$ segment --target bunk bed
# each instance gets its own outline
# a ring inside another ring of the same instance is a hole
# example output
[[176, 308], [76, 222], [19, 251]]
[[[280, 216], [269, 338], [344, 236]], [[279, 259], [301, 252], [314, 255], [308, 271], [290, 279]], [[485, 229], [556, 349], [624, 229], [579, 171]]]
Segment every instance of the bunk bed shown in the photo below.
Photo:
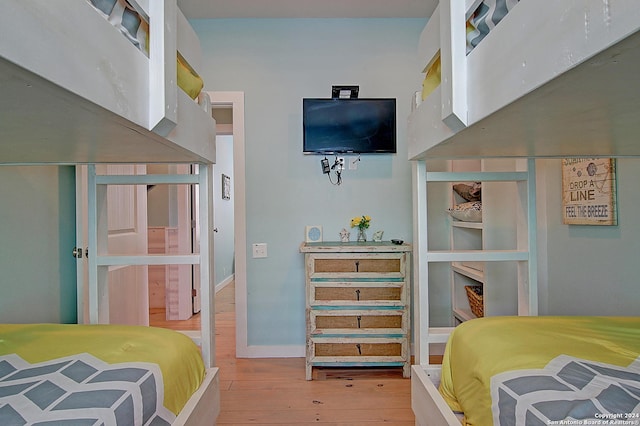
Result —
[[[525, 317], [507, 317], [504, 325], [495, 318], [472, 319], [455, 328], [430, 326], [429, 313], [427, 218], [427, 161], [482, 159], [528, 159], [528, 192], [529, 228], [529, 244], [535, 235], [535, 158], [598, 157], [640, 157], [640, 144], [636, 140], [640, 130], [640, 100], [636, 88], [640, 82], [637, 67], [640, 63], [640, 12], [632, 0], [539, 2], [527, 0], [468, 0], [464, 2], [441, 0], [421, 35], [418, 50], [420, 67], [426, 78], [408, 122], [409, 159], [414, 161], [414, 228], [415, 364], [412, 368], [412, 405], [418, 425], [548, 424], [578, 415], [546, 417], [534, 409], [537, 417], [524, 417], [526, 403], [558, 403], [531, 399], [528, 391], [509, 389], [509, 380], [517, 380], [515, 369], [531, 375], [551, 376], [545, 365], [549, 364], [557, 372], [572, 362], [592, 372], [600, 370], [596, 377], [615, 388], [637, 389], [640, 350], [637, 346], [639, 318], [572, 318], [581, 324], [571, 323], [568, 318], [537, 317], [536, 273], [528, 277], [529, 305], [523, 310]], [[638, 421], [638, 394], [633, 391], [626, 411], [622, 406], [601, 408], [596, 420]], [[594, 330], [598, 331], [601, 358], [580, 350], [563, 354], [560, 342], [571, 334], [592, 344]], [[548, 333], [546, 345], [556, 345], [557, 353], [545, 355], [530, 363], [540, 345], [513, 339], [518, 333], [530, 336], [531, 327], [536, 330], [536, 335]], [[491, 392], [517, 397], [509, 409], [513, 415], [509, 421], [494, 416]], [[442, 365], [429, 359], [429, 344], [446, 344]], [[496, 364], [503, 358], [517, 363], [489, 373], [478, 371], [479, 365]], [[468, 399], [482, 401], [481, 415], [469, 411]], [[501, 8], [509, 10], [490, 23], [485, 19]], [[504, 354], [524, 353], [531, 355], [526, 362]], [[502, 375], [494, 391], [491, 374]], [[473, 377], [473, 383], [461, 383], [458, 376]], [[603, 348], [623, 348], [624, 356]], [[535, 255], [535, 243], [529, 245], [529, 256]], [[602, 377], [614, 372], [619, 378]], [[575, 417], [579, 423], [590, 417]], [[464, 387], [463, 396], [454, 394]], [[436, 181], [443, 176], [431, 174]], [[632, 376], [636, 382], [623, 381]]]
[[33, 1], [12, 1], [4, 3], [0, 21], [2, 36], [0, 40], [0, 79], [3, 94], [0, 109], [2, 116], [0, 163], [93, 163], [210, 162], [214, 160], [215, 148], [211, 142], [215, 136], [215, 127], [211, 119], [206, 94], [201, 94], [198, 103], [178, 87], [179, 70], [178, 57], [188, 70], [201, 69], [200, 48], [197, 36], [173, 1], [136, 1], [137, 11], [149, 24], [148, 49], [141, 49], [109, 21], [107, 16], [89, 1], [64, 0], [59, 2]]
[[[89, 173], [89, 223], [88, 294], [83, 294], [83, 283], [78, 283], [78, 318], [84, 318], [84, 302], [89, 306], [90, 324], [64, 325], [0, 325], [0, 384], [6, 391], [16, 385], [59, 390], [73, 381], [83, 382], [85, 392], [105, 395], [97, 411], [71, 388], [66, 395], [80, 405], [82, 418], [95, 418], [112, 425], [123, 412], [149, 420], [157, 397], [159, 413], [158, 424], [193, 425], [214, 424], [219, 412], [219, 370], [214, 366], [213, 277], [211, 260], [212, 230], [200, 238], [199, 253], [181, 256], [114, 256], [104, 252], [105, 242], [100, 240], [102, 222], [99, 216], [101, 185], [199, 184], [200, 205], [198, 215], [201, 229], [212, 229], [211, 166], [215, 161], [215, 124], [198, 70], [202, 70], [200, 46], [196, 35], [174, 0], [159, 1], [141, 0], [18, 0], [3, 2], [0, 23], [0, 165], [87, 165], [95, 171], [95, 164], [173, 163], [199, 165], [199, 175], [96, 176]], [[104, 271], [114, 265], [140, 265], [170, 263], [199, 264], [202, 303], [202, 334], [195, 336], [150, 327], [110, 325], [102, 312], [108, 304], [104, 292]], [[7, 421], [15, 411], [12, 407], [27, 406], [26, 416], [35, 420], [63, 419], [34, 391], [23, 400], [1, 401], [0, 417]], [[134, 373], [135, 380], [123, 378], [124, 388], [115, 391], [100, 383], [118, 376], [117, 368]], [[102, 403], [116, 392], [128, 394], [113, 405], [115, 412]], [[39, 418], [32, 409], [35, 405], [53, 410]], [[36, 380], [25, 379], [35, 371], [49, 374]], [[192, 364], [193, 371], [180, 370], [185, 364]], [[187, 391], [175, 399], [175, 389]], [[158, 395], [143, 393], [150, 388]]]
[[455, 2], [442, 0], [420, 35], [418, 55], [423, 73], [428, 73], [431, 65], [440, 63], [440, 83], [422, 102], [413, 115], [408, 128], [409, 158], [516, 157], [599, 156], [627, 156], [640, 154], [640, 148], [634, 139], [638, 132], [637, 97], [633, 89], [640, 81], [636, 71], [640, 58], [640, 14], [633, 0], [546, 2], [542, 8], [537, 2], [522, 0], [516, 3], [505, 17], [467, 54], [466, 23], [478, 8], [479, 1]]

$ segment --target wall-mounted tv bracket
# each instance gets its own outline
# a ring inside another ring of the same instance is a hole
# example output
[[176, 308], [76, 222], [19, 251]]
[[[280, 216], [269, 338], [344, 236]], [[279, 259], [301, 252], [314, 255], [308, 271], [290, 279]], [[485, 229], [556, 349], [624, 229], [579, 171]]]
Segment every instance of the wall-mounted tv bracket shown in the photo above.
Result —
[[358, 98], [359, 92], [359, 86], [355, 85], [332, 85], [332, 98], [346, 99], [351, 98]]

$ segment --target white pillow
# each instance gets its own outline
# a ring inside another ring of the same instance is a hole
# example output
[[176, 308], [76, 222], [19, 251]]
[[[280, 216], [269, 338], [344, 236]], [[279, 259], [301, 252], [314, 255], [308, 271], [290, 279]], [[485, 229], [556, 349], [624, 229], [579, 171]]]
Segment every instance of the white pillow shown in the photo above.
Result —
[[473, 202], [468, 202], [459, 204], [451, 208], [447, 209], [447, 212], [454, 218], [461, 221], [470, 222], [482, 222], [482, 202], [475, 201]]

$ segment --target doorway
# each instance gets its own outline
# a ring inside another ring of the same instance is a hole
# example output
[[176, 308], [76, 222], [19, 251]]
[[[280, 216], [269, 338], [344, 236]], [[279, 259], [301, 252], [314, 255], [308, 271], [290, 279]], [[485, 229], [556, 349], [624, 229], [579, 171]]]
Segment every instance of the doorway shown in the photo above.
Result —
[[[212, 113], [217, 122], [216, 126], [217, 140], [216, 163], [213, 168], [214, 178], [213, 187], [214, 213], [214, 270], [216, 282], [216, 297], [220, 296], [224, 305], [235, 304], [235, 357], [247, 357], [247, 318], [246, 277], [246, 226], [245, 177], [244, 92], [208, 92], [211, 99]], [[198, 330], [200, 317], [196, 314], [192, 319], [180, 320], [170, 323], [165, 323], [164, 327]], [[230, 185], [229, 198], [223, 198], [223, 175], [228, 176]], [[224, 212], [227, 217], [218, 217], [217, 213]], [[222, 161], [229, 162], [223, 166]]]
[[[232, 203], [233, 215], [233, 282], [234, 286], [233, 297], [235, 305], [235, 357], [247, 357], [247, 309], [246, 286], [246, 212], [245, 189], [245, 137], [244, 114], [244, 92], [226, 92], [210, 91], [208, 93], [211, 99], [212, 113], [217, 120], [216, 127], [216, 133], [222, 137], [230, 136], [232, 140], [231, 144], [232, 153], [230, 157], [232, 162], [233, 178], [231, 185], [232, 189], [229, 200], [222, 200], [222, 194], [214, 194], [214, 211], [223, 201]], [[218, 236], [220, 228], [214, 237], [214, 256], [216, 256]], [[215, 179], [221, 178], [222, 173], [218, 173], [214, 166]], [[222, 191], [222, 180], [216, 190]], [[217, 227], [215, 221], [213, 227]]]

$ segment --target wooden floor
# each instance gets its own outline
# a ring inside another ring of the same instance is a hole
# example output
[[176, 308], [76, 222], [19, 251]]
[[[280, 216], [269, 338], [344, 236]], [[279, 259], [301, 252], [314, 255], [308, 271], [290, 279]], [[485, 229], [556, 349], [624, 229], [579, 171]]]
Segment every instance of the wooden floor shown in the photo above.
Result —
[[[410, 380], [402, 378], [401, 369], [314, 369], [314, 381], [305, 381], [305, 359], [298, 358], [235, 359], [235, 306], [233, 298], [234, 286], [230, 285], [216, 294], [216, 362], [220, 369], [221, 391], [221, 411], [217, 425], [309, 425], [313, 424], [332, 425], [415, 425], [415, 419], [410, 404]], [[167, 323], [163, 320], [164, 313], [152, 312], [151, 319], [152, 325], [174, 328], [174, 321]], [[199, 328], [199, 318], [195, 317], [193, 322], [197, 324]], [[179, 327], [190, 326], [187, 322]]]

